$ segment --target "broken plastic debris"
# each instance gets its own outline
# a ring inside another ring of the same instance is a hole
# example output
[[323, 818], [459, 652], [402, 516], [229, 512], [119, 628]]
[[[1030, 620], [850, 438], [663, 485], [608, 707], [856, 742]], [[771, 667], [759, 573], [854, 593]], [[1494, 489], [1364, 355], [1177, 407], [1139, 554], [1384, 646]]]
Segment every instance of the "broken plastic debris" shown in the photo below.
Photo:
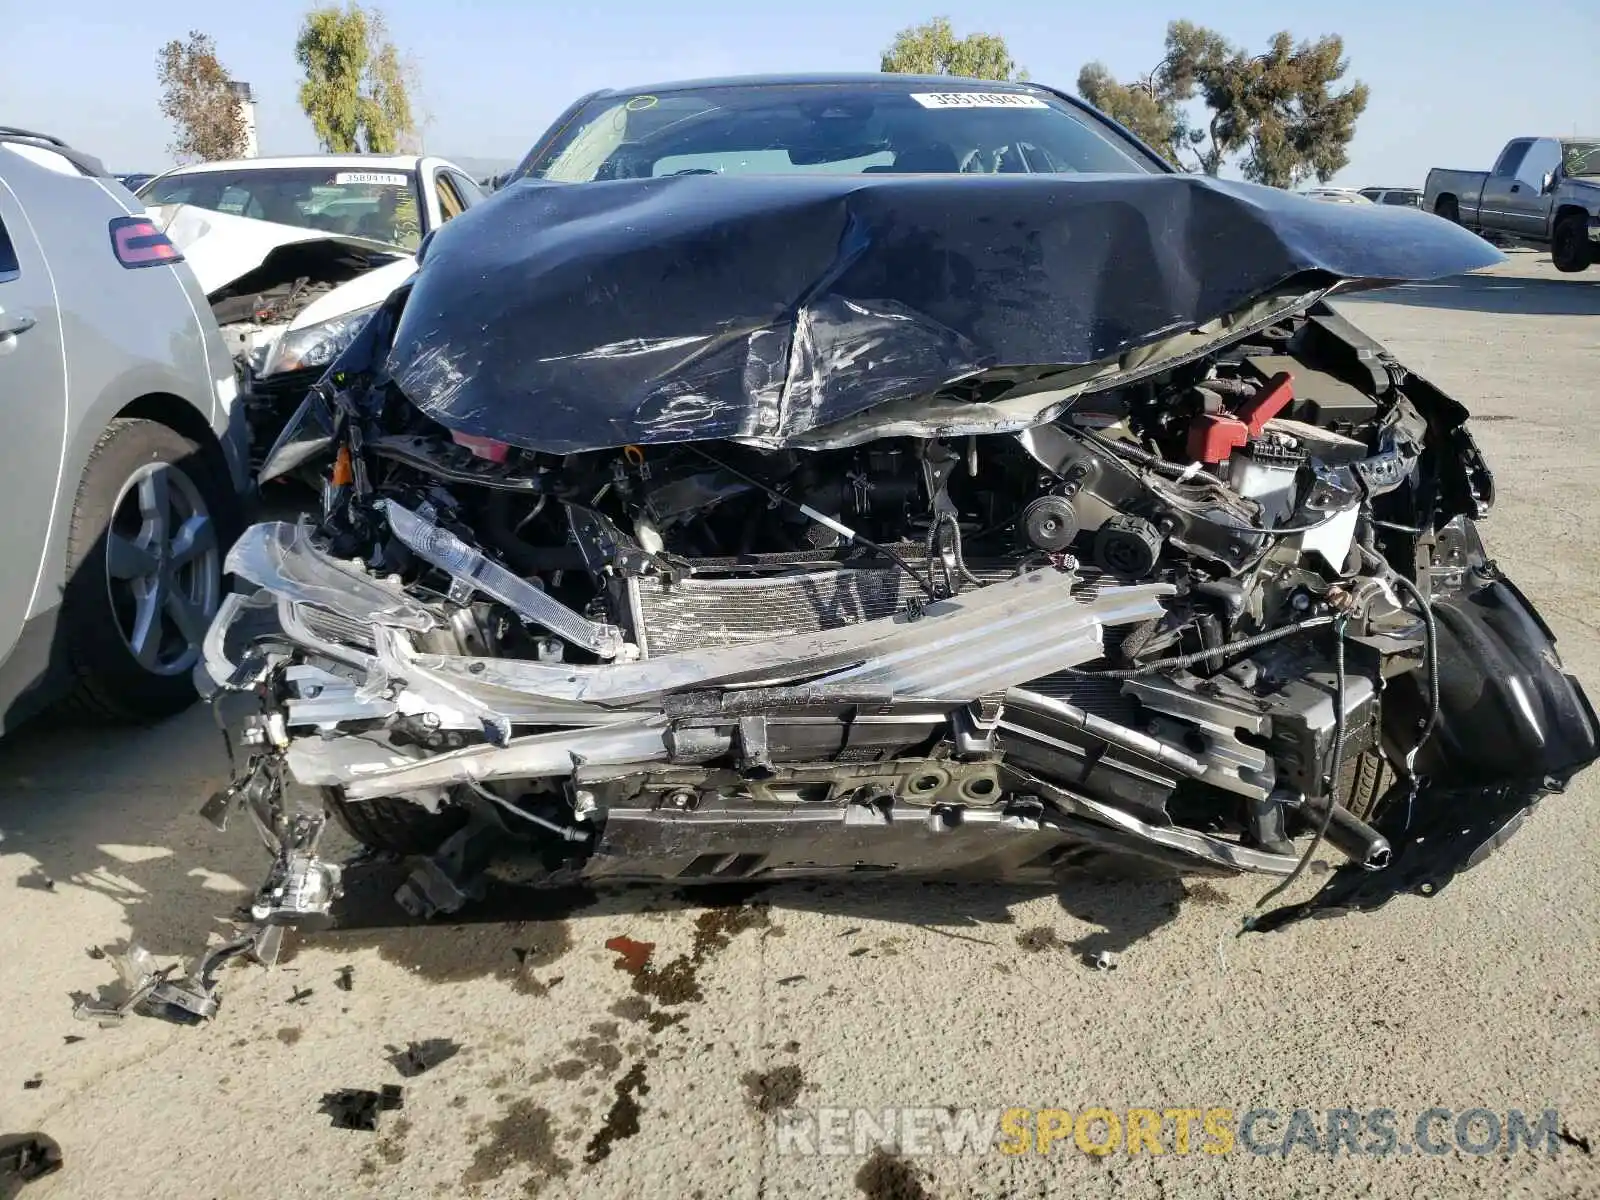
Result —
[[432, 1038], [427, 1040], [409, 1042], [404, 1050], [390, 1045], [385, 1048], [390, 1051], [389, 1061], [402, 1076], [413, 1079], [456, 1056], [462, 1048], [460, 1044], [449, 1038]]
[[292, 1005], [299, 1005], [314, 995], [314, 989], [308, 987], [306, 988], [296, 988], [287, 999], [286, 1003]]
[[31, 1182], [59, 1170], [64, 1163], [59, 1145], [52, 1139], [39, 1132], [19, 1135], [0, 1135], [0, 1188], [5, 1188], [0, 1194], [11, 1195], [9, 1184]]
[[325, 1094], [321, 1101], [320, 1110], [331, 1117], [333, 1127], [364, 1131], [376, 1131], [381, 1112], [403, 1109], [403, 1089], [397, 1085], [383, 1085], [380, 1091], [360, 1089], [343, 1089]]
[[1112, 970], [1118, 967], [1118, 959], [1116, 954], [1110, 951], [1102, 950], [1086, 957], [1087, 964], [1097, 970]]
[[41, 1088], [43, 1083], [43, 1079], [42, 1074], [36, 1074], [23, 1082], [23, 1086], [24, 1090], [37, 1090]]
[[346, 965], [339, 968], [336, 974], [335, 985], [341, 990], [347, 992], [353, 991], [353, 966]]
[[170, 978], [178, 969], [177, 964], [158, 969], [152, 955], [141, 946], [132, 943], [123, 954], [111, 956], [128, 995], [116, 1005], [81, 1002], [72, 1010], [77, 1019], [98, 1021], [104, 1025], [119, 1022], [135, 1011], [180, 1023], [192, 1024], [212, 1019], [218, 1010], [221, 999], [213, 977], [222, 964], [238, 954], [247, 953], [256, 943], [259, 933], [251, 933], [212, 949], [198, 960], [190, 974], [176, 981]]

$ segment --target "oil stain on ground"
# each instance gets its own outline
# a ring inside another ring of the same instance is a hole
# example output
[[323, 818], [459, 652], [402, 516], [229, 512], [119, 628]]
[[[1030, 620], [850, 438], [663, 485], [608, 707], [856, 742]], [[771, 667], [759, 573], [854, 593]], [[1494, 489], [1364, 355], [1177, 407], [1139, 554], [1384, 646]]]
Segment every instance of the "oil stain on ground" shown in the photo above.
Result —
[[1231, 898], [1214, 884], [1206, 881], [1199, 881], [1185, 884], [1184, 898], [1193, 904], [1205, 906], [1225, 906], [1231, 904]]
[[556, 1153], [556, 1135], [550, 1112], [526, 1097], [514, 1101], [501, 1118], [490, 1125], [490, 1138], [475, 1149], [473, 1159], [462, 1177], [463, 1187], [473, 1188], [500, 1180], [507, 1172], [520, 1167], [529, 1171], [523, 1190], [535, 1194], [540, 1184], [551, 1178], [563, 1177], [571, 1170], [571, 1162]]
[[933, 1200], [932, 1195], [923, 1184], [923, 1173], [911, 1164], [891, 1151], [878, 1147], [856, 1173], [854, 1181], [860, 1192], [870, 1200]]
[[653, 1008], [647, 998], [641, 995], [633, 995], [619, 999], [608, 1008], [612, 1015], [633, 1022], [644, 1023], [652, 1034], [658, 1034], [668, 1028], [682, 1023], [688, 1014], [680, 1013], [670, 1014]]
[[589, 1142], [585, 1152], [585, 1162], [595, 1164], [610, 1156], [615, 1142], [634, 1136], [639, 1132], [642, 1109], [637, 1098], [650, 1092], [645, 1075], [644, 1062], [635, 1062], [614, 1087], [615, 1098], [601, 1125]]
[[1037, 926], [1017, 934], [1016, 939], [1017, 945], [1024, 950], [1033, 953], [1054, 950], [1066, 950], [1066, 945], [1051, 926]]
[[615, 1044], [620, 1030], [614, 1022], [600, 1022], [591, 1025], [589, 1036], [568, 1041], [567, 1046], [572, 1056], [555, 1064], [550, 1071], [556, 1078], [566, 1081], [576, 1080], [598, 1066], [606, 1076], [620, 1068], [623, 1051]]
[[737, 935], [748, 930], [767, 927], [770, 923], [767, 907], [763, 905], [729, 905], [705, 909], [696, 919], [693, 941], [689, 953], [677, 956], [659, 968], [651, 962], [655, 944], [620, 936], [608, 939], [605, 946], [618, 954], [614, 967], [632, 974], [634, 990], [642, 996], [652, 998], [665, 1007], [704, 999], [698, 979], [700, 968], [712, 957], [727, 947]]
[[568, 918], [598, 903], [598, 897], [588, 889], [545, 890], [515, 887], [490, 879], [484, 899], [473, 903], [460, 920], [447, 924], [437, 918], [425, 922], [408, 916], [392, 898], [406, 871], [403, 866], [368, 864], [345, 871], [345, 896], [335, 908], [336, 928], [286, 939], [280, 962], [290, 963], [305, 947], [325, 949], [342, 956], [359, 949], [374, 949], [384, 960], [429, 982], [452, 983], [487, 977], [501, 979], [523, 995], [542, 996], [555, 980], [541, 981], [532, 974], [558, 962], [573, 945]]
[[[396, 1121], [391, 1131], [380, 1138], [376, 1145], [375, 1152], [384, 1165], [396, 1166], [405, 1160], [405, 1139], [411, 1127], [409, 1120], [402, 1117]], [[362, 1162], [359, 1173], [364, 1176], [375, 1175], [379, 1170], [379, 1162], [371, 1157], [367, 1157]]]
[[345, 952], [358, 947], [374, 947], [382, 959], [432, 983], [454, 983], [489, 977], [500, 979], [522, 995], [543, 996], [551, 985], [538, 979], [534, 973], [559, 961], [572, 947], [572, 934], [567, 920], [480, 924], [404, 926], [370, 930], [336, 930], [304, 937], [301, 945]]
[[802, 1071], [798, 1066], [790, 1064], [777, 1067], [764, 1072], [746, 1071], [741, 1080], [746, 1090], [750, 1105], [758, 1112], [764, 1115], [792, 1108], [795, 1104], [805, 1083]]

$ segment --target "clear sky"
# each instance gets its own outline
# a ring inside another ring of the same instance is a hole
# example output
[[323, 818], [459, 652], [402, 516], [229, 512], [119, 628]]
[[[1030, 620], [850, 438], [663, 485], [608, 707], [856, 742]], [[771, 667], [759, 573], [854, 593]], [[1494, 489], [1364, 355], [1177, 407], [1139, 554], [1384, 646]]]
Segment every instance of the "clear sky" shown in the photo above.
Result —
[[[444, 155], [516, 160], [569, 101], [587, 90], [717, 74], [817, 70], [871, 70], [897, 29], [943, 12], [961, 33], [980, 30], [1001, 34], [1032, 78], [1072, 90], [1081, 63], [1098, 57], [1123, 78], [1156, 65], [1167, 20], [1187, 16], [1258, 52], [1278, 27], [1303, 37], [1336, 31], [1344, 36], [1354, 75], [1371, 85], [1372, 99], [1357, 128], [1349, 166], [1335, 181], [1349, 186], [1419, 184], [1430, 165], [1484, 168], [1507, 137], [1533, 133], [1600, 133], [1600, 0], [1350, 0], [1319, 6], [1220, 0], [1158, 5], [1139, 0], [1084, 3], [1065, 0], [814, 0], [737, 2], [621, 0], [566, 4], [505, 0], [388, 0], [384, 5], [395, 41], [421, 61], [427, 150]], [[293, 45], [300, 17], [311, 4], [286, 0], [166, 0], [148, 5], [114, 0], [0, 0], [0, 123], [43, 129], [101, 157], [114, 171], [155, 170], [168, 165], [170, 132], [159, 112], [154, 66], [158, 46], [195, 28], [211, 34], [232, 77], [249, 81], [257, 93], [259, 144], [263, 154], [313, 152], [316, 142], [298, 106]]]

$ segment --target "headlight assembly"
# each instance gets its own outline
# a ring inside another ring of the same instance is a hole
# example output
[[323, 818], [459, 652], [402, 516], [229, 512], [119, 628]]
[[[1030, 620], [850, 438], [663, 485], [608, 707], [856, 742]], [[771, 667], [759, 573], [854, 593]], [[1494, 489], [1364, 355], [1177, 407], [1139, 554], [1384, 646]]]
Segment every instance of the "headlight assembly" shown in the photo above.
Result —
[[326, 367], [351, 343], [378, 306], [376, 305], [286, 333], [269, 352], [261, 375], [265, 377], [307, 368]]

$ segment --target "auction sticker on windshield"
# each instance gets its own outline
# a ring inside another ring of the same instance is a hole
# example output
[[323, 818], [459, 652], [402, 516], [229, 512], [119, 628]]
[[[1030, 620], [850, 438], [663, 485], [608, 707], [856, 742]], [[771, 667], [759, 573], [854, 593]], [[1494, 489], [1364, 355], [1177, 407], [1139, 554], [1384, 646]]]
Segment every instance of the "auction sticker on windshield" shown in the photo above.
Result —
[[911, 98], [925, 108], [1048, 108], [1047, 103], [1035, 96], [1012, 93], [957, 92], [953, 93], [910, 93]]
[[405, 187], [408, 183], [408, 178], [405, 174], [397, 173], [365, 172], [338, 172], [334, 182], [339, 185], [372, 185], [390, 187]]

